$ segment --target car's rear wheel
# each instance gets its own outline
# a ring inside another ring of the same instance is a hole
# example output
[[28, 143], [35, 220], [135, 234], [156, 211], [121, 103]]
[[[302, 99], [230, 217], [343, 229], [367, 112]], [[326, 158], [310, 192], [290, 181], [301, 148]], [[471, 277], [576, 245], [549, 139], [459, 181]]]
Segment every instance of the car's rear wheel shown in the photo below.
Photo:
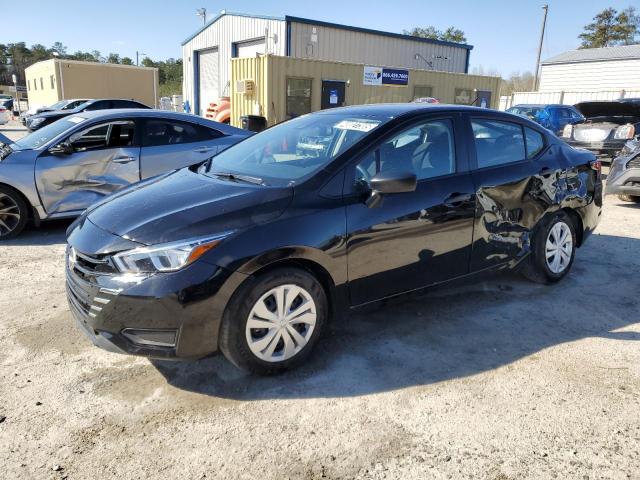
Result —
[[542, 219], [535, 232], [532, 239], [531, 253], [523, 265], [522, 270], [523, 275], [530, 280], [545, 284], [554, 283], [562, 279], [570, 270], [575, 256], [576, 242], [575, 228], [569, 216], [561, 211]]
[[621, 194], [619, 194], [618, 197], [621, 201], [636, 203], [640, 203], [640, 196]]
[[299, 365], [307, 359], [320, 336], [328, 315], [328, 302], [322, 285], [310, 274], [303, 270], [295, 268], [283, 268], [268, 272], [244, 283], [234, 295], [225, 311], [220, 334], [220, 349], [229, 360], [238, 367], [253, 373], [265, 375], [277, 373]]
[[21, 233], [28, 219], [28, 211], [26, 203], [21, 196], [14, 190], [6, 187], [0, 186], [0, 240], [5, 240], [16, 236]]

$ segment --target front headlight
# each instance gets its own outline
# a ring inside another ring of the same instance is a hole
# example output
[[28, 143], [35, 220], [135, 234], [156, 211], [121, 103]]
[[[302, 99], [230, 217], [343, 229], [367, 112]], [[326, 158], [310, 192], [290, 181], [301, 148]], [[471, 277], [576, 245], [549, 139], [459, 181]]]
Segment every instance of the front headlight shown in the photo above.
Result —
[[571, 138], [573, 132], [573, 128], [574, 128], [572, 124], [566, 124], [563, 130], [562, 137], [565, 138]]
[[635, 130], [634, 125], [628, 124], [619, 127], [615, 130], [614, 139], [632, 139], [635, 134]]
[[121, 273], [138, 274], [145, 274], [176, 271], [190, 264], [215, 247], [234, 232], [225, 232], [218, 235], [169, 243], [146, 247], [142, 247], [118, 253], [111, 258]]
[[28, 120], [28, 123], [30, 127], [36, 127], [41, 124], [45, 121], [45, 118], [35, 118], [37, 119], [32, 119]]

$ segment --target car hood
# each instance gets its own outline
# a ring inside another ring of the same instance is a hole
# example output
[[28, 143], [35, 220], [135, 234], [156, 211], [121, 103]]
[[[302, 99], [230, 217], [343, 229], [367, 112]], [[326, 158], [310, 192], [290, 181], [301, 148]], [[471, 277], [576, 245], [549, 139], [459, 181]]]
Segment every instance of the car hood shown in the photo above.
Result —
[[584, 102], [576, 104], [575, 106], [586, 118], [595, 117], [620, 116], [635, 116], [640, 117], [640, 105], [630, 103], [616, 102], [613, 101], [609, 102]]
[[71, 110], [62, 112], [64, 111], [52, 110], [54, 111], [44, 111], [31, 116], [30, 119], [33, 120], [39, 118], [50, 118], [61, 117], [66, 116], [72, 113], [74, 113], [75, 112]]
[[106, 231], [132, 241], [150, 245], [210, 235], [225, 231], [242, 229], [277, 218], [286, 209], [293, 195], [292, 187], [278, 188], [242, 183], [210, 177], [187, 169], [182, 170], [137, 184], [105, 199], [85, 213], [87, 220]]

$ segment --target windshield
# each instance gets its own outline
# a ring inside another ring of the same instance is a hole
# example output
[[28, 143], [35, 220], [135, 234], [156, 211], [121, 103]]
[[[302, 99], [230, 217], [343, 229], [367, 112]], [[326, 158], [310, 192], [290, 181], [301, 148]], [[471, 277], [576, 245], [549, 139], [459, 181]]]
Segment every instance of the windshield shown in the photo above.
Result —
[[296, 181], [311, 174], [327, 165], [340, 154], [384, 122], [388, 121], [389, 117], [375, 116], [367, 116], [357, 117], [343, 113], [306, 115], [283, 123], [252, 136], [214, 157], [207, 171], [211, 174], [222, 173], [231, 173], [276, 180]]
[[56, 110], [60, 109], [69, 103], [68, 100], [63, 100], [58, 102], [57, 102], [48, 107], [47, 108], [51, 110]]
[[58, 120], [29, 134], [12, 144], [12, 149], [17, 150], [23, 150], [39, 148], [69, 129], [85, 120], [84, 118], [77, 116], [72, 116]]
[[529, 118], [533, 118], [541, 112], [541, 108], [535, 107], [512, 107], [507, 110], [508, 113], [511, 113]]

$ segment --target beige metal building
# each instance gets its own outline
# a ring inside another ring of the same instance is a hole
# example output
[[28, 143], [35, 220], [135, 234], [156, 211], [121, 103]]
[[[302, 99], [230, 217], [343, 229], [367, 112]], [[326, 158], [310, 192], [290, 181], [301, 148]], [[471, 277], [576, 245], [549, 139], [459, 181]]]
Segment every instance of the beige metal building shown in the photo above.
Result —
[[468, 72], [471, 45], [455, 43], [297, 17], [290, 16], [276, 17], [227, 12], [223, 11], [183, 42], [183, 99], [188, 101], [194, 113], [203, 115], [208, 105], [219, 97], [229, 95], [230, 89], [230, 60], [234, 58], [248, 58], [261, 54], [352, 63], [359, 62], [371, 65], [464, 73]]
[[378, 67], [356, 63], [346, 63], [267, 55], [250, 58], [236, 58], [231, 61], [231, 125], [241, 126], [241, 117], [245, 115], [257, 115], [266, 117], [269, 126], [296, 116], [334, 106], [379, 103], [408, 102], [421, 97], [437, 97], [443, 103], [474, 105], [497, 108], [501, 81], [500, 77], [493, 77], [413, 69], [393, 71], [409, 75], [398, 85], [383, 84], [375, 81], [377, 71], [385, 70], [382, 66]]
[[25, 69], [26, 83], [30, 106], [43, 106], [50, 105], [62, 99], [81, 98], [120, 98], [137, 100], [151, 107], [156, 107], [158, 102], [158, 69], [152, 68], [93, 62], [86, 62], [57, 59], [52, 59], [37, 63]]

